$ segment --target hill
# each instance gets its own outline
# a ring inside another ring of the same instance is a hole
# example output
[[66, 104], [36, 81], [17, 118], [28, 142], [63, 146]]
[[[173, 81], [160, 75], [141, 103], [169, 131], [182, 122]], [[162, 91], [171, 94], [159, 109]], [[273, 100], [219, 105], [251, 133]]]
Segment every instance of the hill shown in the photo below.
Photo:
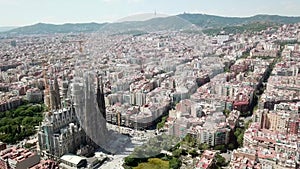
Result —
[[204, 32], [216, 32], [223, 29], [228, 30], [233, 30], [230, 32], [242, 32], [250, 29], [247, 28], [249, 24], [251, 30], [258, 31], [265, 28], [269, 26], [276, 26], [280, 24], [291, 24], [300, 22], [300, 17], [292, 17], [273, 15], [258, 15], [250, 17], [226, 17], [202, 14], [189, 14], [185, 13], [177, 15], [166, 17], [159, 17], [151, 19], [144, 21], [129, 21], [113, 23], [89, 23], [67, 24], [59, 25], [40, 23], [34, 25], [22, 27], [17, 28], [6, 32], [2, 32], [2, 35], [15, 35], [24, 34], [24, 35], [37, 34], [69, 33], [92, 32], [100, 31], [113, 34], [120, 33], [141, 32], [152, 32], [168, 30], [168, 31], [179, 30], [195, 30], [204, 29]]
[[267, 22], [252, 22], [254, 23], [241, 24], [243, 25], [230, 26], [215, 28], [208, 28], [203, 30], [203, 34], [204, 33], [208, 35], [216, 35], [222, 31], [228, 34], [234, 34], [247, 32], [250, 33], [259, 32], [263, 30], [265, 30], [270, 27], [274, 28], [278, 28], [280, 24]]
[[196, 29], [196, 27], [191, 23], [179, 17], [175, 16], [172, 16], [168, 17], [159, 17], [151, 19], [144, 21], [130, 21], [107, 24], [100, 30], [102, 31], [112, 33], [119, 33], [135, 31], [148, 32], [167, 31], [165, 30], [171, 31], [191, 29]]
[[210, 15], [202, 14], [189, 14], [185, 13], [185, 14], [176, 15], [179, 17], [190, 22], [203, 28], [214, 28], [230, 26], [236, 26], [246, 24], [262, 22], [272, 23], [279, 24], [291, 24], [300, 22], [300, 17], [292, 17], [273, 15], [257, 15], [249, 17], [226, 17]]
[[64, 33], [68, 33], [87, 32], [93, 32], [97, 31], [102, 28], [101, 27], [105, 25], [107, 23], [100, 23], [102, 24], [96, 23], [83, 23], [71, 24], [69, 23], [61, 25], [49, 24], [42, 23], [38, 23], [38, 24], [28, 26], [20, 27], [3, 33], [13, 35], [23, 34], [27, 35], [34, 34], [45, 34]]
[[0, 27], [0, 32], [5, 32], [16, 28], [18, 27]]

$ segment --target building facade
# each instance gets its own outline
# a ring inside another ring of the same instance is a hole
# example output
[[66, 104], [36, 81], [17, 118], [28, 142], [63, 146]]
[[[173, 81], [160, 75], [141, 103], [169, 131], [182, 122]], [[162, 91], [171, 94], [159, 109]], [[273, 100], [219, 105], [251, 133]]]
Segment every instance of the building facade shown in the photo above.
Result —
[[42, 155], [52, 156], [57, 158], [67, 153], [76, 153], [76, 150], [80, 148], [80, 146], [86, 144], [86, 136], [84, 130], [80, 126], [79, 122], [78, 122], [73, 108], [61, 109], [52, 113], [48, 113], [47, 117], [45, 119], [39, 127], [38, 138], [38, 144], [39, 142], [38, 149], [39, 153]]

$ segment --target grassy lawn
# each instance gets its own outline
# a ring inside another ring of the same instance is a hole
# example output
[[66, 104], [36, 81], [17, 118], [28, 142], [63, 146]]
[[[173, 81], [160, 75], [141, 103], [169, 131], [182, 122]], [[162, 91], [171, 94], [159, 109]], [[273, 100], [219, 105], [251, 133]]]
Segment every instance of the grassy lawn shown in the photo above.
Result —
[[134, 167], [134, 169], [169, 169], [169, 162], [167, 161], [162, 160], [158, 158], [151, 158], [147, 161], [149, 162], [144, 163], [140, 163], [137, 167]]

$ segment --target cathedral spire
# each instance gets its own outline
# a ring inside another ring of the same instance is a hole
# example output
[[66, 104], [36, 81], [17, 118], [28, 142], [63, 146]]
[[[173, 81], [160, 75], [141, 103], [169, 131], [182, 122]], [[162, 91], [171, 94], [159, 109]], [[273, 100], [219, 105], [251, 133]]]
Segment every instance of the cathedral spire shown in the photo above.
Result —
[[55, 110], [55, 93], [53, 85], [50, 80], [49, 85], [49, 94], [50, 106], [49, 107], [51, 111], [54, 110]]
[[54, 84], [55, 98], [55, 108], [57, 109], [61, 108], [61, 102], [59, 90], [59, 86], [56, 74], [54, 80]]

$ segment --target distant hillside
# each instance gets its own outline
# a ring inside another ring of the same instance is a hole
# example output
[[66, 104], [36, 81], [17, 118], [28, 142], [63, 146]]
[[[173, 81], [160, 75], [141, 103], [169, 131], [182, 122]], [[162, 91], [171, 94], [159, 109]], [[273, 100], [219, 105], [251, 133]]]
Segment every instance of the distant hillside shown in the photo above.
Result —
[[181, 15], [177, 15], [177, 16], [190, 22], [203, 28], [216, 28], [230, 26], [234, 26], [253, 23], [262, 22], [274, 23], [279, 24], [289, 24], [296, 23], [300, 22], [300, 17], [290, 17], [274, 15], [257, 15], [250, 17], [243, 17], [245, 18], [239, 17], [226, 17], [210, 15], [202, 14], [179, 14]]
[[150, 32], [169, 30], [179, 30], [184, 31], [191, 30], [196, 32], [200, 29], [210, 33], [214, 33], [220, 30], [229, 30], [229, 32], [236, 33], [245, 31], [249, 31], [248, 25], [250, 25], [250, 31], [259, 31], [265, 28], [270, 25], [289, 24], [300, 22], [300, 17], [291, 17], [272, 15], [258, 15], [250, 17], [224, 17], [211, 15], [199, 14], [185, 14], [187, 13], [168, 17], [155, 18], [144, 21], [129, 21], [107, 24], [109, 23], [91, 23], [71, 24], [67, 24], [59, 25], [39, 23], [34, 25], [29, 26], [21, 27], [5, 32], [1, 32], [2, 35], [36, 34], [70, 33], [89, 32], [103, 31], [104, 32], [114, 34], [122, 33], [141, 32], [145, 33]]
[[175, 16], [172, 16], [168, 17], [160, 17], [151, 19], [144, 21], [130, 21], [107, 24], [101, 30], [105, 32], [116, 33], [130, 32], [134, 31], [149, 32], [166, 31], [164, 30], [172, 31], [179, 30], [192, 29], [196, 29], [194, 25], [191, 23], [179, 17]]
[[208, 28], [203, 30], [203, 34], [204, 33], [208, 35], [216, 35], [220, 33], [221, 31], [226, 33], [229, 34], [234, 34], [247, 32], [250, 33], [259, 32], [263, 30], [265, 30], [270, 27], [274, 28], [278, 28], [280, 24], [276, 23], [266, 22], [252, 22], [254, 23], [249, 23], [240, 25], [230, 26], [215, 28]]
[[138, 14], [127, 16], [123, 18], [117, 20], [116, 22], [120, 22], [133, 21], [145, 21], [151, 19], [160, 17], [160, 18], [164, 17], [168, 17], [168, 15], [156, 13], [140, 13], [142, 14]]
[[67, 33], [88, 32], [93, 32], [97, 31], [102, 28], [101, 27], [105, 25], [107, 23], [98, 24], [100, 23], [89, 23], [71, 24], [67, 23], [69, 24], [58, 25], [52, 24], [38, 23], [38, 24], [27, 26], [21, 27], [5, 32], [5, 34], [11, 34], [9, 35], [20, 34], [44, 34], [63, 33]]
[[0, 27], [0, 32], [5, 32], [16, 28], [18, 27]]
[[270, 26], [275, 27], [281, 24], [289, 24], [296, 23], [300, 22], [300, 17], [291, 17], [272, 15], [258, 15], [250, 17], [224, 17], [211, 15], [199, 14], [181, 14], [175, 16], [156, 18], [144, 21], [135, 21], [115, 23], [109, 24], [102, 28], [104, 30], [112, 32], [129, 32], [135, 30], [146, 32], [151, 32], [167, 30], [181, 30], [185, 31], [188, 30], [192, 30], [197, 32], [200, 28], [204, 33], [213, 34], [216, 32], [218, 33], [221, 29], [228, 33], [241, 33], [245, 31], [249, 31], [251, 32], [264, 30]]

